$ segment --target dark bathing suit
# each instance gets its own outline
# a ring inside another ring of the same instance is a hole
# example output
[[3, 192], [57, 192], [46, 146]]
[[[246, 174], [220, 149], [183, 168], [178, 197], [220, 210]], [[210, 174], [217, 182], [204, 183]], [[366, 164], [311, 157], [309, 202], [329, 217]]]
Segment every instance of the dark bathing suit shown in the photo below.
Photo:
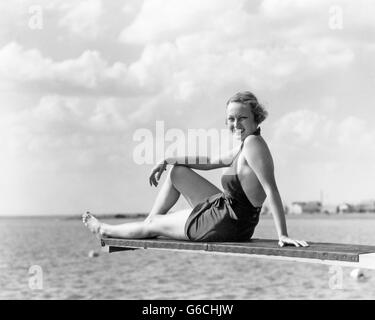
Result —
[[[231, 165], [227, 172], [221, 176], [221, 181], [224, 191], [206, 198], [204, 201], [195, 206], [187, 220], [185, 227], [185, 233], [191, 241], [216, 241], [220, 242], [227, 241], [245, 241], [250, 240], [259, 221], [259, 215], [262, 207], [254, 207], [247, 197], [240, 183], [237, 173], [237, 161], [243, 146], [243, 141], [240, 150], [233, 160]], [[260, 135], [260, 127], [252, 134], [255, 135]]]

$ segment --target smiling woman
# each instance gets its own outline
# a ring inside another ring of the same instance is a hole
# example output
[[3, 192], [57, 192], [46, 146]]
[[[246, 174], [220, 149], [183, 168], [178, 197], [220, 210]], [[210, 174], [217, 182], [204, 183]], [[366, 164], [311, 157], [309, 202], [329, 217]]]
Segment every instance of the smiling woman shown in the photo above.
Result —
[[[250, 240], [259, 221], [260, 212], [265, 199], [269, 199], [271, 210], [273, 214], [280, 246], [287, 244], [298, 246], [309, 246], [305, 241], [289, 238], [281, 198], [275, 181], [273, 160], [266, 143], [260, 134], [260, 123], [267, 118], [267, 112], [252, 92], [245, 91], [236, 94], [228, 100], [226, 111], [226, 123], [228, 128], [241, 143], [240, 145], [218, 159], [205, 159], [204, 163], [186, 161], [186, 157], [172, 157], [164, 159], [153, 168], [150, 175], [150, 185], [158, 186], [158, 181], [168, 165], [172, 166], [148, 216], [144, 221], [127, 223], [119, 225], [111, 225], [102, 223], [89, 213], [83, 214], [83, 221], [90, 231], [99, 236], [109, 237], [142, 239], [162, 236], [179, 240], [202, 241], [245, 241]], [[209, 170], [218, 168], [226, 168], [221, 179], [223, 190], [218, 188], [193, 170]], [[177, 211], [171, 214], [166, 214], [174, 205], [182, 194], [190, 205], [191, 209]]]
[[[254, 94], [248, 91], [244, 91], [246, 92], [240, 92], [236, 94], [229, 99], [227, 103], [227, 106], [232, 103], [238, 103], [245, 107], [247, 111], [251, 111], [251, 115], [254, 119], [254, 122], [258, 125], [266, 119], [268, 115], [268, 113], [264, 107], [260, 104]], [[227, 113], [227, 119], [226, 124], [228, 124], [228, 120], [233, 118], [231, 114]]]

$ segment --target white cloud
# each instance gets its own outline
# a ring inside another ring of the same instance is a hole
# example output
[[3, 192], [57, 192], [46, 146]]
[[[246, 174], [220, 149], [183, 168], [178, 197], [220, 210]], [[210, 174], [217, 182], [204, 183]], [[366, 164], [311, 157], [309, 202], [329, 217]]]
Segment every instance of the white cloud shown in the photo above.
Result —
[[[237, 5], [223, 0], [208, 0], [204, 1], [194, 0], [184, 2], [169, 0], [148, 0], [143, 2], [143, 5], [137, 17], [132, 24], [122, 31], [120, 38], [123, 42], [142, 44], [155, 43], [172, 39], [182, 34], [188, 34], [197, 32], [201, 32], [208, 28], [214, 21], [217, 14], [225, 14], [226, 10], [230, 10]], [[241, 4], [243, 0], [238, 3]]]
[[349, 0], [318, 0], [314, 1], [304, 0], [287, 0], [283, 1], [271, 0], [263, 0], [260, 5], [260, 13], [270, 20], [283, 21], [289, 24], [295, 24], [296, 21], [303, 23], [309, 24], [314, 21], [324, 22], [323, 23], [322, 27], [327, 28], [329, 27], [328, 21], [333, 15], [339, 12], [330, 9], [337, 8], [341, 9], [344, 26], [356, 27], [374, 25], [374, 20], [369, 12], [375, 12], [375, 6], [373, 1], [369, 0], [362, 0], [355, 3]]
[[[137, 168], [132, 161], [132, 137], [128, 115], [133, 109], [128, 99], [114, 98], [66, 97], [57, 95], [42, 96], [35, 106], [29, 106], [17, 111], [4, 114], [0, 117], [0, 174], [2, 178], [0, 184], [0, 193], [4, 198], [0, 203], [0, 214], [55, 213], [77, 212], [90, 206], [104, 211], [129, 209], [117, 201], [123, 197], [123, 193], [132, 192], [131, 188], [127, 183], [137, 173]], [[114, 205], [106, 203], [109, 198]], [[137, 199], [132, 205], [137, 206]], [[129, 204], [128, 198], [124, 205]], [[144, 178], [144, 185], [148, 181]]]
[[[103, 132], [123, 132], [129, 129], [128, 115], [124, 112], [125, 107], [121, 106], [114, 98], [109, 98], [98, 101], [97, 105], [92, 115], [89, 120], [90, 127], [96, 131]], [[130, 108], [125, 108], [128, 110]]]
[[308, 146], [319, 141], [320, 143], [330, 137], [332, 129], [332, 122], [324, 116], [309, 110], [298, 110], [285, 115], [274, 123], [274, 139], [279, 142], [299, 146]]
[[343, 148], [342, 151], [359, 148], [364, 150], [373, 151], [372, 156], [375, 156], [374, 140], [375, 134], [375, 130], [369, 126], [367, 121], [358, 117], [348, 116], [341, 120], [334, 121], [322, 113], [317, 113], [313, 111], [305, 109], [288, 113], [282, 117], [273, 124], [274, 130], [273, 140], [282, 143], [305, 147], [317, 146], [321, 147], [325, 145], [332, 147], [340, 145]]
[[312, 70], [317, 69], [326, 69], [332, 67], [336, 67], [341, 68], [345, 67], [349, 64], [354, 60], [355, 55], [352, 49], [347, 46], [344, 42], [339, 41], [335, 39], [326, 38], [322, 38], [303, 42], [297, 49], [307, 58], [306, 61], [310, 66]]
[[[305, 77], [321, 76], [323, 72], [334, 72], [348, 67], [354, 61], [356, 53], [341, 39], [329, 31], [327, 26], [329, 6], [320, 2], [316, 5], [309, 2], [298, 3], [294, 0], [279, 4], [273, 9], [271, 1], [261, 2], [260, 10], [252, 12], [244, 10], [245, 2], [239, 1], [234, 4], [226, 1], [213, 2], [209, 1], [195, 1], [184, 3], [173, 1], [150, 0], [144, 2], [142, 8], [133, 22], [122, 31], [120, 39], [126, 43], [135, 43], [144, 45], [144, 51], [139, 59], [128, 68], [139, 78], [142, 85], [161, 88], [172, 87], [174, 82], [190, 83], [190, 93], [200, 87], [205, 87], [207, 91], [214, 88], [218, 91], [233, 84], [238, 86], [272, 90], [278, 90], [290, 82], [303, 81]], [[312, 7], [316, 13], [325, 12], [323, 25], [311, 20], [307, 23], [300, 24], [289, 18], [290, 12], [295, 13], [301, 21], [309, 14]], [[269, 19], [276, 19], [277, 16], [287, 27], [278, 29], [269, 25]], [[298, 15], [300, 11], [302, 18]]]
[[2, 137], [0, 144], [2, 153], [15, 160], [19, 159], [23, 160], [30, 157], [41, 160], [52, 157], [57, 163], [61, 160], [74, 164], [76, 156], [81, 157], [82, 153], [89, 152], [93, 159], [97, 156], [105, 156], [122, 154], [121, 148], [116, 144], [129, 129], [130, 125], [128, 121], [128, 109], [123, 107], [124, 100], [109, 99], [105, 98], [98, 100], [70, 97], [68, 98], [55, 95], [42, 97], [37, 107], [27, 109], [2, 117], [0, 130]]
[[48, 74], [51, 61], [50, 59], [44, 59], [40, 54], [39, 50], [35, 49], [24, 51], [22, 47], [18, 44], [13, 42], [4, 46], [0, 51], [0, 69], [2, 78], [8, 79], [14, 81], [29, 80], [33, 80], [38, 79], [41, 73]]
[[338, 143], [343, 147], [351, 149], [353, 153], [361, 152], [362, 155], [366, 154], [372, 158], [375, 154], [375, 130], [367, 125], [366, 121], [357, 117], [352, 116], [348, 116], [339, 124], [337, 129], [338, 139]]
[[100, 32], [103, 27], [100, 23], [100, 19], [103, 11], [102, 3], [101, 0], [85, 0], [87, 1], [82, 1], [70, 3], [62, 7], [64, 14], [61, 18], [59, 22], [60, 26], [68, 28], [73, 33], [83, 37], [92, 38], [96, 38]]
[[[16, 86], [20, 86], [25, 85], [37, 90], [47, 93], [56, 91], [61, 92], [78, 94], [79, 90], [88, 91], [95, 95], [103, 94], [107, 95], [111, 93], [116, 95], [131, 94], [142, 89], [142, 80], [136, 72], [128, 71], [127, 66], [123, 63], [119, 62], [109, 65], [107, 61], [101, 57], [100, 53], [96, 51], [87, 50], [78, 57], [74, 59], [69, 59], [61, 61], [54, 61], [50, 58], [44, 57], [38, 49], [31, 49], [27, 50], [17, 43], [12, 42], [0, 49], [0, 68], [2, 83], [12, 83]], [[153, 88], [147, 88], [144, 90], [149, 92]]]
[[321, 113], [308, 110], [300, 110], [286, 114], [273, 124], [274, 131], [268, 142], [271, 147], [275, 161], [276, 172], [281, 186], [289, 201], [302, 200], [318, 200], [320, 189], [325, 192], [325, 201], [336, 203], [340, 201], [358, 201], [367, 197], [371, 198], [371, 191], [375, 187], [374, 183], [375, 135], [375, 130], [371, 128], [368, 121], [359, 117], [347, 116], [341, 120], [337, 119], [337, 113], [333, 115], [336, 119], [330, 118]]
[[308, 164], [317, 164], [321, 165], [325, 163], [335, 164], [336, 168], [340, 166], [358, 164], [365, 166], [371, 164], [375, 158], [375, 130], [371, 128], [366, 120], [352, 116], [348, 116], [340, 121], [334, 121], [322, 114], [307, 110], [299, 110], [285, 115], [280, 119], [274, 123], [274, 132], [270, 144], [277, 150], [278, 158], [283, 159], [285, 165], [291, 159], [301, 159]]

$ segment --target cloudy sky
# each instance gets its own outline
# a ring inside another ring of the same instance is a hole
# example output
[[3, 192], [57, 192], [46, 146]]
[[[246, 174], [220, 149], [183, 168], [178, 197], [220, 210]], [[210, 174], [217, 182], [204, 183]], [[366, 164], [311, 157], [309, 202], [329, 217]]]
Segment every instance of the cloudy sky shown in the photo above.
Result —
[[[241, 90], [252, 90], [269, 111], [269, 117], [262, 125], [262, 132], [274, 156], [278, 185], [285, 203], [301, 200], [319, 200], [322, 192], [325, 202], [358, 201], [375, 198], [375, 90], [375, 2], [370, 0], [351, 1], [259, 0], [162, 0], [88, 1], [66, 0], [16, 1], [0, 0], [0, 161], [0, 215], [35, 214], [75, 214], [89, 209], [96, 213], [131, 212], [145, 212], [149, 210], [159, 189], [149, 187], [148, 177], [153, 164], [138, 165], [132, 157], [138, 143], [133, 137], [136, 131], [144, 128], [154, 133], [157, 121], [164, 121], [165, 129], [224, 129], [225, 103], [230, 96]], [[201, 173], [215, 183], [219, 184], [220, 170]], [[176, 208], [186, 205], [182, 200]]]

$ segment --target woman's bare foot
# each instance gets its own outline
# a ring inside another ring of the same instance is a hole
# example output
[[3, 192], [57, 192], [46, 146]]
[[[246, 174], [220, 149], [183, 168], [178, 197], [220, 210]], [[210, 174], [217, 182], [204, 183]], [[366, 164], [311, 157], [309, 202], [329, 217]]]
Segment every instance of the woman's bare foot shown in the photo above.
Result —
[[92, 215], [91, 216], [90, 212], [87, 212], [82, 215], [82, 220], [85, 225], [96, 237], [100, 239], [103, 234], [103, 223], [102, 223]]

